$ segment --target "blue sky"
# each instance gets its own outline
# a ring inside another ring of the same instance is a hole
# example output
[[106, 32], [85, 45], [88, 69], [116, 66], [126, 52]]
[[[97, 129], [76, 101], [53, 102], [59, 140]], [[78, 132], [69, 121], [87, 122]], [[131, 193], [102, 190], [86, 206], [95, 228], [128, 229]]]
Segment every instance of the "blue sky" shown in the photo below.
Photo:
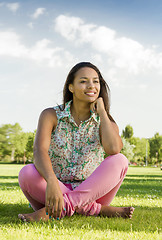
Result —
[[100, 69], [111, 90], [111, 113], [118, 124], [121, 133], [127, 124], [133, 126], [135, 137], [151, 137], [157, 132], [162, 133], [162, 96], [161, 92], [162, 88], [162, 1], [158, 0], [136, 0], [132, 1], [120, 0], [94, 1], [90, 0], [84, 1], [68, 1], [62, 0], [44, 1], [38, 0], [32, 1], [0, 1], [0, 8], [0, 107], [1, 111], [0, 124], [12, 123], [19, 122], [24, 131], [32, 131], [36, 129], [39, 115], [44, 108], [50, 107], [62, 103], [62, 90], [64, 82], [69, 71], [73, 65], [81, 61], [90, 61]]

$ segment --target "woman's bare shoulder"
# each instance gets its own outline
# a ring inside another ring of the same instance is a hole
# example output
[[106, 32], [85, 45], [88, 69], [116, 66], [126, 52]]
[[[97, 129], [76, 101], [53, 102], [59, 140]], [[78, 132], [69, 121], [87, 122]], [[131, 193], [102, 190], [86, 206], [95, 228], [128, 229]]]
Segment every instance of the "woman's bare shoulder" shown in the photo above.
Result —
[[43, 110], [40, 115], [39, 121], [42, 122], [51, 123], [54, 125], [52, 126], [57, 125], [57, 117], [56, 112], [54, 108], [47, 108]]
[[47, 115], [56, 116], [56, 110], [53, 108], [52, 107], [44, 109], [41, 113], [41, 115]]

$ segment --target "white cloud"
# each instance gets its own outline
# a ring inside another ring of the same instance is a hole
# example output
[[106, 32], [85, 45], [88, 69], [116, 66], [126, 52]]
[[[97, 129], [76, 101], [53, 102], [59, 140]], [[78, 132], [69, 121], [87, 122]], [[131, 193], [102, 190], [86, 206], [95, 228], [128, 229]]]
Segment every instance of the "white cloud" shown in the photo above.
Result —
[[34, 27], [32, 22], [30, 22], [26, 25], [30, 28], [33, 29]]
[[73, 62], [74, 60], [74, 59], [71, 53], [62, 48], [58, 47], [53, 48], [48, 46], [53, 43], [49, 40], [47, 39], [43, 39], [35, 43], [35, 45], [31, 48], [29, 50], [28, 58], [29, 58], [37, 62], [38, 63], [45, 63], [49, 66], [47, 67], [56, 67], [67, 66]]
[[47, 46], [51, 43], [50, 40], [46, 39], [43, 39], [37, 42], [36, 43], [30, 50], [30, 58], [36, 60], [38, 62], [40, 62], [46, 59], [47, 60], [52, 60], [52, 59], [56, 53], [62, 51], [62, 49], [60, 48], [51, 48]]
[[17, 2], [13, 3], [10, 3], [6, 4], [7, 8], [14, 13], [17, 11], [20, 6], [21, 5]]
[[14, 32], [10, 31], [6, 31], [4, 32], [0, 32], [0, 56], [2, 55], [6, 56], [19, 57], [24, 56], [26, 55], [28, 51], [26, 47], [20, 42], [20, 37]]
[[107, 27], [103, 26], [99, 26], [91, 24], [86, 24], [81, 18], [75, 17], [71, 17], [63, 15], [59, 15], [55, 20], [55, 31], [61, 34], [65, 38], [69, 41], [71, 41], [75, 44], [87, 44], [91, 45], [92, 49], [99, 53], [107, 55], [107, 60], [111, 68], [125, 69], [128, 72], [134, 74], [144, 73], [145, 72], [152, 69], [156, 69], [160, 75], [162, 72], [162, 53], [158, 53], [154, 45], [152, 48], [146, 48], [140, 43], [132, 39], [125, 37], [118, 37], [116, 31]]
[[83, 20], [79, 19], [81, 18], [72, 17], [68, 18], [70, 17], [65, 17], [64, 15], [60, 15], [58, 18], [57, 16], [55, 28], [56, 31], [61, 33], [62, 36], [69, 40], [75, 40], [76, 38], [76, 36], [79, 26], [83, 24]]
[[44, 8], [37, 8], [32, 16], [32, 18], [37, 19], [39, 16], [44, 14], [46, 9]]
[[65, 66], [64, 62], [68, 62], [69, 65], [73, 60], [73, 56], [69, 52], [64, 50], [63, 48], [56, 47], [52, 47], [48, 46], [53, 43], [51, 41], [47, 39], [43, 39], [37, 42], [31, 47], [29, 48], [25, 46], [22, 42], [21, 37], [13, 31], [7, 31], [3, 32], [0, 32], [0, 56], [16, 57], [17, 58], [30, 59], [40, 64], [45, 64], [49, 67]]

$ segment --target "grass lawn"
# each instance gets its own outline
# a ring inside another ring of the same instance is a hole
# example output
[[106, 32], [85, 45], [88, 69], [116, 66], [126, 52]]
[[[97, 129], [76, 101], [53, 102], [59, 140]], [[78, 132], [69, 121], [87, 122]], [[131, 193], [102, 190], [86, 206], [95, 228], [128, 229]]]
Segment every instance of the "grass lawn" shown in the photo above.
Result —
[[25, 239], [33, 240], [56, 239], [66, 240], [70, 239], [82, 240], [86, 239], [90, 240], [99, 239], [111, 239], [128, 240], [135, 239], [150, 240], [155, 239], [159, 240], [162, 239], [161, 231], [162, 223], [162, 181], [161, 183], [162, 173], [159, 168], [129, 167], [127, 175], [120, 189], [111, 205], [116, 206], [134, 206], [135, 208], [134, 214], [132, 219], [111, 218], [97, 217], [93, 216], [89, 217], [77, 215], [76, 214], [71, 217], [66, 217], [58, 221], [49, 221], [45, 223], [41, 222], [37, 223], [23, 223], [16, 217], [20, 213], [32, 212], [32, 208], [28, 208], [28, 203], [20, 189], [18, 183], [18, 173], [23, 166], [24, 165], [0, 164], [0, 239], [24, 240]]

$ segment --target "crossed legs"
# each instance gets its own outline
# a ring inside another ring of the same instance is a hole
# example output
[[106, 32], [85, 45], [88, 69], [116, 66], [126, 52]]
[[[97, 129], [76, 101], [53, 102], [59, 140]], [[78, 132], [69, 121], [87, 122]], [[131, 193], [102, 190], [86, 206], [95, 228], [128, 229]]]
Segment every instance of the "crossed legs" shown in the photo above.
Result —
[[[74, 214], [75, 211], [80, 214], [87, 215], [100, 215], [111, 217], [118, 216], [131, 218], [134, 210], [132, 207], [122, 208], [118, 208], [109, 206], [109, 205], [115, 196], [126, 174], [128, 166], [128, 162], [125, 156], [121, 154], [118, 154], [107, 157], [93, 173], [84, 181], [77, 187], [72, 191], [69, 186], [66, 185], [59, 181], [60, 188], [63, 194], [66, 212], [62, 212], [62, 217], [66, 215], [70, 216]], [[19, 174], [19, 184], [25, 196], [26, 196], [35, 212], [30, 214], [20, 214], [19, 217], [23, 220], [32, 221], [34, 220], [39, 221], [41, 218], [45, 220], [49, 219], [45, 212], [45, 200], [46, 182], [42, 176], [38, 172], [33, 164], [29, 164], [22, 168]]]

